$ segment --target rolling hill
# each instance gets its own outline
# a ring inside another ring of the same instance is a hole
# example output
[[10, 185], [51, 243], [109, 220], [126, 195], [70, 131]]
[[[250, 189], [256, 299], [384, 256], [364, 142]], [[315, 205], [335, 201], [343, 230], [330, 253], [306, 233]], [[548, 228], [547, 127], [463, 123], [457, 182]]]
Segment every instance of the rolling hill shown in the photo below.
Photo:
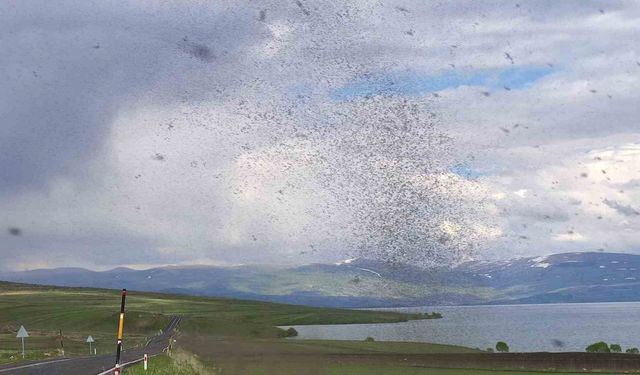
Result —
[[475, 261], [464, 263], [456, 267], [426, 270], [406, 264], [390, 264], [364, 259], [351, 260], [335, 264], [314, 264], [291, 268], [260, 266], [219, 267], [199, 266], [177, 267], [172, 266], [141, 270], [122, 268], [99, 272], [78, 268], [62, 268], [0, 273], [0, 280], [48, 285], [111, 288], [125, 287], [134, 290], [239, 298], [333, 307], [375, 307], [450, 304], [491, 304], [640, 301], [640, 255], [586, 252], [558, 254], [546, 257], [524, 258], [501, 261]]

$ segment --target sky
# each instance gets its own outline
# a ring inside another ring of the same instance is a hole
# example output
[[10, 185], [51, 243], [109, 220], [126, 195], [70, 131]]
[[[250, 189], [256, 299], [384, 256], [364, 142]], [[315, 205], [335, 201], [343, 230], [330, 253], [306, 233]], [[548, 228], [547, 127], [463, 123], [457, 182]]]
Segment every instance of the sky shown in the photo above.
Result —
[[112, 268], [123, 265], [140, 268], [171, 264], [300, 264], [363, 257], [425, 266], [452, 265], [471, 259], [501, 259], [578, 251], [640, 252], [640, 90], [640, 3], [633, 1], [426, 2], [417, 0], [289, 1], [58, 1], [8, 1], [0, 2], [0, 186], [0, 269], [17, 270], [52, 267]]

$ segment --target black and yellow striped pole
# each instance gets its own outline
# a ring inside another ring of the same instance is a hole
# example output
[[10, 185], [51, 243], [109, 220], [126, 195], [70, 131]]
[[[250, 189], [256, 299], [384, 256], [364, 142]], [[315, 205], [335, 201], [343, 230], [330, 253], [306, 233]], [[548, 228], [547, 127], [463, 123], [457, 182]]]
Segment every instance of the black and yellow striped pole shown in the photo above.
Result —
[[127, 291], [123, 288], [121, 296], [121, 306], [119, 318], [117, 337], [116, 363], [114, 369], [114, 375], [120, 375], [121, 370], [120, 367], [120, 359], [122, 346], [123, 336], [124, 323], [125, 309], [125, 302]]

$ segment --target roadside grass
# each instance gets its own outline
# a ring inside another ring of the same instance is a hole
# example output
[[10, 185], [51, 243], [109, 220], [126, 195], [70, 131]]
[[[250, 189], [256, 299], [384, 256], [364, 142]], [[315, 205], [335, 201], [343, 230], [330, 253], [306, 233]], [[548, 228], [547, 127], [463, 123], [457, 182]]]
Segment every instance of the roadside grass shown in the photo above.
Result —
[[123, 374], [130, 375], [154, 375], [177, 374], [177, 371], [182, 371], [186, 375], [191, 375], [190, 372], [194, 372], [190, 369], [177, 369], [175, 363], [169, 357], [165, 355], [154, 357], [149, 359], [149, 367], [147, 371], [145, 371], [142, 364], [138, 364], [128, 367], [123, 370]]
[[124, 369], [123, 374], [128, 375], [213, 375], [222, 374], [212, 366], [207, 366], [202, 363], [192, 354], [180, 351], [176, 351], [171, 357], [163, 354], [149, 359], [148, 366], [148, 370], [145, 371], [142, 363]]
[[0, 353], [0, 364], [21, 361], [21, 360], [28, 361], [45, 359], [50, 358], [53, 356], [58, 355], [58, 353], [54, 353], [47, 351], [36, 350], [25, 352], [25, 356], [23, 360], [20, 349], [16, 351], [10, 350], [2, 350]]

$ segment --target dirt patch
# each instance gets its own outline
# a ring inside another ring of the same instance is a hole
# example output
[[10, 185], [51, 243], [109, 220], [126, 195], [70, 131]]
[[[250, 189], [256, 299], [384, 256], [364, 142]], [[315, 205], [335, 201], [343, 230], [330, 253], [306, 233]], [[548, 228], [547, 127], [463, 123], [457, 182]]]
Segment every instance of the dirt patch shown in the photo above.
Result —
[[609, 371], [638, 371], [640, 367], [640, 355], [636, 355], [616, 353], [583, 353], [577, 352], [555, 353], [540, 352], [542, 353], [494, 353], [440, 354], [397, 355], [393, 354], [359, 355], [331, 355], [333, 361], [342, 362], [363, 362], [393, 364], [415, 367], [434, 368], [450, 368], [520, 370]]

